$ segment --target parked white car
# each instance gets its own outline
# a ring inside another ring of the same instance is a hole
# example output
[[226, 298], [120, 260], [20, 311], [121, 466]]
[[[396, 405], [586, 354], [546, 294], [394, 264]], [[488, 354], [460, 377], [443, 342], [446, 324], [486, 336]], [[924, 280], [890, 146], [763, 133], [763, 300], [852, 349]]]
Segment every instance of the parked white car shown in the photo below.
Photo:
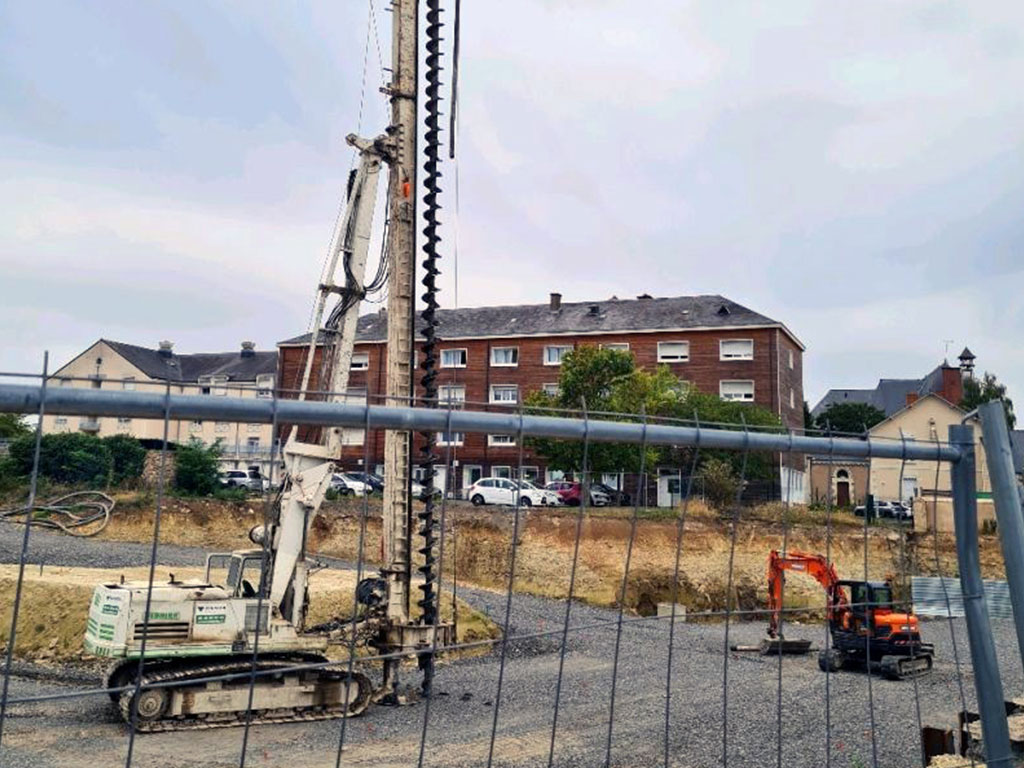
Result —
[[335, 473], [332, 477], [331, 484], [331, 488], [341, 495], [369, 495], [373, 491], [372, 486], [362, 481], [343, 473]]
[[480, 479], [466, 490], [465, 495], [474, 505], [478, 506], [486, 504], [509, 505], [515, 505], [517, 498], [521, 506], [555, 506], [560, 503], [558, 494], [538, 488], [527, 481], [519, 481], [503, 478], [490, 477]]

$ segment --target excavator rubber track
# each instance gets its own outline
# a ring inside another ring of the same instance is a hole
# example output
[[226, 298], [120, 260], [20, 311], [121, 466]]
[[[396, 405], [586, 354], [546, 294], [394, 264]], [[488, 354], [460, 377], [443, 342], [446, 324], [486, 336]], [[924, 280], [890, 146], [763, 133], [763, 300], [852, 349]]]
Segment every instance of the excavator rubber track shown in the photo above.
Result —
[[[196, 730], [242, 726], [248, 721], [251, 725], [323, 720], [358, 716], [366, 710], [371, 701], [372, 683], [365, 675], [332, 669], [290, 670], [294, 665], [327, 660], [303, 657], [292, 659], [275, 658], [256, 660], [256, 671], [262, 673], [255, 678], [256, 690], [273, 687], [276, 693], [288, 686], [308, 693], [310, 685], [319, 686], [320, 700], [315, 704], [258, 709], [255, 705], [247, 718], [247, 709], [231, 707], [220, 711], [189, 712], [197, 694], [212, 696], [222, 693], [224, 699], [237, 701], [240, 693], [247, 701], [250, 680], [247, 676], [228, 681], [200, 682], [190, 685], [188, 681], [225, 675], [250, 673], [253, 668], [252, 661], [212, 662], [164, 667], [144, 676], [139, 692], [139, 711], [136, 720], [136, 731], [145, 733]], [[120, 714], [127, 724], [131, 722], [135, 690], [133, 686], [122, 692], [118, 700]], [[353, 702], [329, 701], [328, 693], [350, 689], [344, 682], [354, 683], [359, 690]], [[178, 711], [164, 716], [170, 710]]]
[[912, 656], [904, 656], [888, 655], [881, 658], [879, 665], [881, 672], [888, 678], [892, 680], [901, 680], [921, 676], [931, 671], [933, 664], [933, 657], [930, 653]]

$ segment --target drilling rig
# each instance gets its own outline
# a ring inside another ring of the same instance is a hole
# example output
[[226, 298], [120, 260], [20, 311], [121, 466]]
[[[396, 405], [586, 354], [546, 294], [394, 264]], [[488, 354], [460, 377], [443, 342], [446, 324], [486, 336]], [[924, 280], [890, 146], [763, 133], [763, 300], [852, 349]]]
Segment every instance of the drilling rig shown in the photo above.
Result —
[[[341, 452], [342, 428], [329, 428], [304, 441], [293, 426], [282, 451], [283, 481], [267, 523], [249, 532], [255, 549], [208, 555], [205, 576], [202, 580], [105, 584], [95, 587], [84, 640], [87, 653], [112, 659], [106, 683], [124, 718], [144, 732], [239, 724], [358, 716], [374, 701], [401, 704], [409, 695], [398, 683], [403, 659], [418, 658], [424, 695], [431, 691], [435, 650], [451, 643], [453, 626], [439, 620], [435, 548], [434, 435], [422, 435], [423, 505], [415, 510], [411, 490], [412, 435], [408, 432], [386, 431], [383, 511], [383, 559], [379, 575], [357, 584], [355, 618], [307, 629], [309, 575], [322, 566], [307, 559], [307, 535], [324, 499]], [[327, 264], [317, 289], [309, 341], [298, 398], [345, 399], [361, 301], [371, 292], [388, 286], [387, 404], [414, 402], [414, 322], [418, 60], [418, 0], [392, 0], [392, 81], [383, 90], [391, 102], [391, 125], [374, 140], [348, 135], [347, 142], [359, 152], [359, 164], [350, 181], [345, 209], [337, 224]], [[437, 406], [435, 355], [439, 150], [440, 0], [427, 0], [425, 102], [424, 284], [422, 406]], [[325, 653], [332, 643], [353, 646], [358, 637], [385, 658], [379, 686], [347, 664], [330, 664]], [[378, 176], [383, 165], [389, 166], [384, 250], [375, 280], [365, 280]], [[419, 553], [419, 613], [412, 612], [413, 553]]]

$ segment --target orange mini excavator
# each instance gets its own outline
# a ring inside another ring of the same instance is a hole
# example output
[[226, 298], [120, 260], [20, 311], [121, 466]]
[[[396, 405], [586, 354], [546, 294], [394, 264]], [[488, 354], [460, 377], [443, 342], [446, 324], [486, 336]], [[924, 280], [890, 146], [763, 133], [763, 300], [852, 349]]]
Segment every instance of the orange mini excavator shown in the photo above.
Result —
[[894, 611], [891, 583], [839, 580], [833, 565], [820, 555], [791, 551], [783, 555], [773, 549], [769, 557], [768, 570], [769, 642], [780, 642], [779, 627], [785, 571], [804, 572], [816, 579], [826, 591], [831, 647], [818, 653], [819, 667], [824, 671], [837, 671], [845, 667], [877, 668], [890, 679], [901, 679], [925, 673], [932, 668], [934, 646], [921, 641], [918, 618], [911, 613]]

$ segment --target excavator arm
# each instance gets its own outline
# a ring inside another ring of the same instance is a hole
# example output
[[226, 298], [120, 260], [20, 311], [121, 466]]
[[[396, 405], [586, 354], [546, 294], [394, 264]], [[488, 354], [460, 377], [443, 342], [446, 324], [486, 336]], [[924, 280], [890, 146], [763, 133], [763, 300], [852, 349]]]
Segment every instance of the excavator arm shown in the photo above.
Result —
[[772, 638], [777, 637], [782, 605], [785, 571], [803, 572], [816, 579], [825, 590], [828, 596], [828, 608], [830, 619], [834, 610], [847, 602], [842, 590], [838, 588], [839, 579], [833, 565], [824, 556], [796, 551], [790, 551], [783, 555], [776, 550], [772, 550], [769, 555], [767, 575], [768, 579], [768, 605], [770, 613], [768, 635]]

